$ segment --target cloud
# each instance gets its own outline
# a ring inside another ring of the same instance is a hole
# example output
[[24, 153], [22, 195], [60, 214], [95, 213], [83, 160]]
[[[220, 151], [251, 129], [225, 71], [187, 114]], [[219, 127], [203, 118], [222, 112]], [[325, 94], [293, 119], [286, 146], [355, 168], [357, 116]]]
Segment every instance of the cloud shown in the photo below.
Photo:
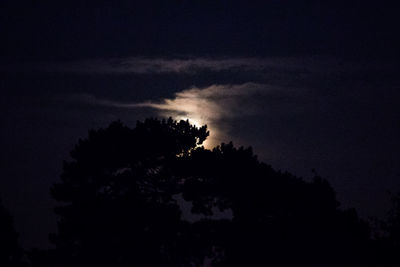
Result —
[[[227, 71], [254, 72], [273, 70], [304, 72], [316, 72], [322, 70], [333, 69], [337, 70], [343, 68], [340, 60], [330, 57], [296, 57], [276, 58], [234, 57], [230, 58], [226, 57], [213, 58], [205, 57], [187, 57], [163, 58], [137, 57], [115, 58], [93, 59], [73, 61], [53, 62], [27, 62], [21, 65], [13, 66], [0, 66], [0, 68], [9, 71], [28, 71], [51, 72], [85, 74], [180, 74], [188, 73], [193, 75], [199, 71], [209, 71], [214, 72]], [[353, 65], [352, 68], [362, 68], [362, 65]]]
[[[132, 100], [114, 100], [118, 97], [108, 92], [98, 92], [93, 88], [89, 94], [82, 94], [73, 100], [95, 105], [123, 109], [142, 109], [150, 115], [155, 113], [160, 116], [178, 119], [188, 119], [198, 126], [207, 124], [211, 132], [208, 144], [214, 145], [224, 141], [235, 140], [235, 136], [250, 129], [240, 129], [236, 131], [238, 123], [250, 125], [254, 119], [240, 119], [247, 116], [257, 117], [257, 129], [270, 129], [268, 133], [281, 127], [280, 135], [294, 132], [293, 129], [284, 129], [292, 124], [295, 129], [306, 129], [305, 124], [312, 125], [328, 123], [330, 114], [343, 117], [342, 111], [347, 107], [346, 103], [353, 107], [361, 107], [361, 100], [369, 101], [368, 93], [374, 91], [368, 88], [368, 79], [381, 67], [373, 65], [365, 65], [363, 70], [361, 66], [349, 63], [341, 65], [333, 59], [323, 60], [319, 58], [303, 58], [291, 59], [294, 64], [288, 64], [289, 59], [253, 59], [249, 58], [213, 59], [198, 58], [188, 59], [163, 59], [132, 58], [117, 60], [112, 64], [112, 60], [107, 60], [102, 63], [96, 64], [92, 61], [85, 69], [89, 71], [111, 68], [108, 70], [134, 71], [138, 73], [159, 72], [176, 72], [180, 74], [191, 71], [195, 68], [207, 68], [215, 71], [225, 69], [239, 68], [235, 74], [219, 75], [230, 78], [228, 79], [205, 76], [205, 82], [193, 76], [190, 80], [195, 84], [205, 84], [201, 86], [188, 87], [188, 83], [182, 86], [184, 90], [176, 92], [176, 83], [166, 80], [162, 88], [170, 93], [175, 92], [171, 97], [136, 101]], [[152, 90], [160, 91], [160, 87], [152, 88], [150, 83], [149, 87], [141, 85], [134, 89], [142, 92]], [[253, 76], [247, 76], [242, 73], [246, 68], [253, 71], [265, 76], [261, 78]], [[265, 66], [276, 66], [276, 73]], [[131, 90], [131, 84], [127, 84], [127, 90]], [[295, 71], [302, 68], [308, 72]], [[109, 95], [99, 99], [98, 95]], [[264, 121], [263, 127], [258, 121]], [[276, 125], [271, 128], [265, 125]], [[234, 78], [242, 75], [241, 79]], [[324, 113], [328, 118], [323, 119]], [[314, 124], [313, 119], [319, 120]]]
[[200, 70], [219, 71], [236, 69], [247, 70], [258, 70], [270, 66], [274, 66], [278, 63], [273, 60], [262, 60], [255, 58], [222, 58], [218, 59], [204, 58], [157, 58], [135, 57], [127, 58], [102, 59], [92, 60], [85, 60], [57, 63], [59, 62], [44, 62], [32, 64], [25, 64], [24, 68], [29, 69], [33, 69], [37, 71], [48, 72], [78, 73], [85, 74], [147, 74], [176, 73], [192, 73]]
[[148, 101], [137, 103], [127, 103], [97, 98], [91, 95], [80, 95], [81, 101], [97, 105], [118, 108], [136, 109], [139, 108], [150, 108], [156, 110], [157, 114], [164, 117], [172, 117], [178, 120], [187, 119], [192, 123], [198, 126], [207, 124], [211, 132], [210, 137], [206, 144], [208, 146], [213, 146], [218, 144], [223, 141], [229, 141], [228, 137], [229, 127], [229, 120], [253, 115], [257, 114], [259, 106], [251, 104], [255, 101], [248, 101], [258, 95], [272, 95], [282, 89], [272, 87], [265, 84], [253, 83], [243, 83], [245, 84], [232, 85], [228, 84], [222, 85], [213, 85], [203, 88], [199, 88], [195, 87], [175, 93], [174, 97], [163, 99], [159, 101]]

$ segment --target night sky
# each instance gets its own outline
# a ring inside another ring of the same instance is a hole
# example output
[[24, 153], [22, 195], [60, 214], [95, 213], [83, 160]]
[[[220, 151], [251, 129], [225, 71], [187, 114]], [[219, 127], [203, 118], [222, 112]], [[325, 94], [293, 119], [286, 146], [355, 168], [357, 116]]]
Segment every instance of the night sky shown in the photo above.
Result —
[[259, 159], [274, 167], [310, 179], [313, 169], [332, 184], [343, 207], [355, 207], [362, 217], [383, 216], [390, 205], [387, 190], [400, 192], [400, 94], [398, 8], [384, 1], [237, 1], [169, 1], [122, 1], [70, 2], [54, 1], [50, 4], [37, 1], [1, 1], [0, 6], [0, 99], [1, 147], [0, 197], [14, 217], [21, 243], [27, 248], [49, 246], [48, 233], [56, 231], [56, 217], [53, 212], [54, 203], [49, 194], [49, 187], [59, 180], [62, 164], [78, 139], [86, 137], [88, 129], [104, 127], [117, 118], [133, 128], [137, 120], [153, 116], [187, 119], [197, 125], [208, 124], [211, 134], [205, 145], [208, 149], [222, 142], [232, 141], [237, 145], [252, 146]]

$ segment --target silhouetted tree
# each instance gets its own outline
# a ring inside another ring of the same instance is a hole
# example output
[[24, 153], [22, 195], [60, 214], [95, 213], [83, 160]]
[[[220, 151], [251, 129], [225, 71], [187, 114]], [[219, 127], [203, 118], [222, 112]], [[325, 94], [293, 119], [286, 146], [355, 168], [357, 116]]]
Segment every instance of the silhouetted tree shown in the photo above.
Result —
[[386, 222], [383, 227], [384, 229], [387, 233], [389, 238], [392, 245], [398, 248], [400, 248], [400, 193], [397, 194], [393, 195], [392, 196], [392, 200], [391, 198], [392, 204], [391, 208], [389, 211], [388, 218]]
[[14, 228], [13, 220], [9, 213], [5, 208], [0, 201], [0, 266], [10, 267], [13, 266], [13, 267], [22, 266], [22, 259], [23, 253], [21, 249], [18, 244], [18, 235]]
[[[52, 239], [56, 246], [54, 257], [58, 266], [201, 266], [206, 258], [215, 266], [377, 266], [373, 253], [368, 225], [358, 218], [354, 210], [340, 210], [335, 193], [327, 181], [317, 176], [310, 183], [285, 172], [276, 171], [270, 166], [259, 161], [250, 148], [235, 148], [232, 143], [222, 145], [210, 150], [199, 147], [208, 135], [206, 127], [197, 128], [184, 121], [148, 119], [131, 129], [116, 121], [107, 128], [89, 132], [89, 138], [80, 141], [71, 153], [72, 160], [65, 163], [60, 183], [52, 187], [52, 196], [63, 204], [55, 209], [60, 218], [58, 232]], [[182, 206], [191, 204], [192, 214], [181, 214]], [[230, 211], [230, 216], [218, 217], [218, 212]], [[202, 219], [192, 221], [193, 214], [200, 214]]]
[[61, 177], [62, 182], [52, 187], [52, 194], [55, 199], [66, 204], [56, 208], [56, 212], [61, 218], [58, 224], [58, 232], [52, 239], [57, 248], [58, 257], [62, 266], [133, 266], [176, 266], [186, 264], [184, 254], [177, 258], [179, 252], [175, 251], [177, 238], [185, 228], [177, 201], [173, 197], [177, 192], [179, 183], [170, 172], [176, 158], [186, 155], [205, 140], [208, 134], [206, 127], [197, 128], [184, 121], [148, 119], [142, 123], [138, 122], [136, 128], [131, 129], [118, 122], [112, 123], [108, 128], [89, 132], [89, 138], [80, 141], [71, 153], [72, 161], [65, 162]]
[[327, 182], [316, 176], [312, 182], [307, 182], [288, 173], [284, 173], [273, 170], [270, 166], [259, 162], [250, 149], [236, 148], [230, 143], [221, 145], [212, 150], [198, 149], [184, 159], [185, 163], [180, 165], [180, 175], [186, 178], [183, 194], [185, 199], [193, 202], [193, 212], [210, 216], [215, 208], [232, 210], [233, 216], [230, 226], [219, 230], [209, 238], [214, 239], [214, 246], [223, 251], [223, 257], [215, 257], [214, 265], [221, 266], [359, 266], [373, 263], [367, 258], [370, 250], [369, 226], [359, 219], [354, 210], [341, 211], [333, 190]]
[[379, 254], [379, 262], [381, 262], [382, 266], [400, 266], [400, 259], [399, 255], [400, 251], [400, 193], [396, 194], [391, 194], [391, 206], [388, 212], [386, 220], [378, 220], [378, 224], [377, 231], [375, 239], [376, 247], [375, 247]]

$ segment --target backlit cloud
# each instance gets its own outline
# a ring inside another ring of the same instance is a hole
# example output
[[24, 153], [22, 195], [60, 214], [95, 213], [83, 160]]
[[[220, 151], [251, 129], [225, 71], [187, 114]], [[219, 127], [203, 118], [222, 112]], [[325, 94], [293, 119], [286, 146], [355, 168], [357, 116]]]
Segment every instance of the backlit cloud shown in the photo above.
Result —
[[178, 120], [185, 119], [198, 126], [207, 124], [210, 131], [210, 137], [205, 146], [213, 146], [228, 140], [229, 120], [241, 117], [255, 115], [258, 111], [258, 107], [250, 104], [249, 98], [253, 98], [257, 95], [264, 95], [273, 94], [279, 90], [265, 84], [251, 83], [245, 83], [238, 85], [213, 85], [203, 88], [199, 88], [195, 87], [175, 93], [174, 97], [164, 99], [157, 101], [149, 101], [138, 103], [126, 103], [101, 99], [88, 95], [82, 96], [84, 100], [93, 104], [119, 108], [129, 108], [133, 109], [140, 108], [150, 108], [156, 110], [157, 114], [164, 117], [172, 117]]

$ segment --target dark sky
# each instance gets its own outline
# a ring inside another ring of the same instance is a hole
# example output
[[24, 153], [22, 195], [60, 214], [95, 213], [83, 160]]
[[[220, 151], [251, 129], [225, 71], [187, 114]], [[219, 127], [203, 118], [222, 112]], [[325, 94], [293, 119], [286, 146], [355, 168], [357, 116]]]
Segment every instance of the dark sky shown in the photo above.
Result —
[[400, 141], [400, 103], [398, 7], [382, 1], [269, 1], [163, 1], [124, 1], [70, 2], [54, 1], [50, 4], [37, 1], [1, 1], [0, 6], [0, 81], [1, 165], [0, 196], [14, 217], [24, 247], [48, 246], [47, 234], [56, 230], [56, 218], [52, 211], [54, 204], [48, 190], [59, 178], [63, 161], [79, 138], [85, 137], [89, 128], [104, 127], [118, 118], [132, 127], [137, 120], [152, 116], [170, 116], [190, 119], [193, 123], [208, 124], [211, 134], [208, 146], [232, 140], [238, 145], [251, 145], [261, 160], [278, 169], [286, 170], [309, 179], [312, 167], [332, 184], [343, 207], [356, 207], [361, 216], [383, 216], [388, 206], [387, 190], [400, 191]]

